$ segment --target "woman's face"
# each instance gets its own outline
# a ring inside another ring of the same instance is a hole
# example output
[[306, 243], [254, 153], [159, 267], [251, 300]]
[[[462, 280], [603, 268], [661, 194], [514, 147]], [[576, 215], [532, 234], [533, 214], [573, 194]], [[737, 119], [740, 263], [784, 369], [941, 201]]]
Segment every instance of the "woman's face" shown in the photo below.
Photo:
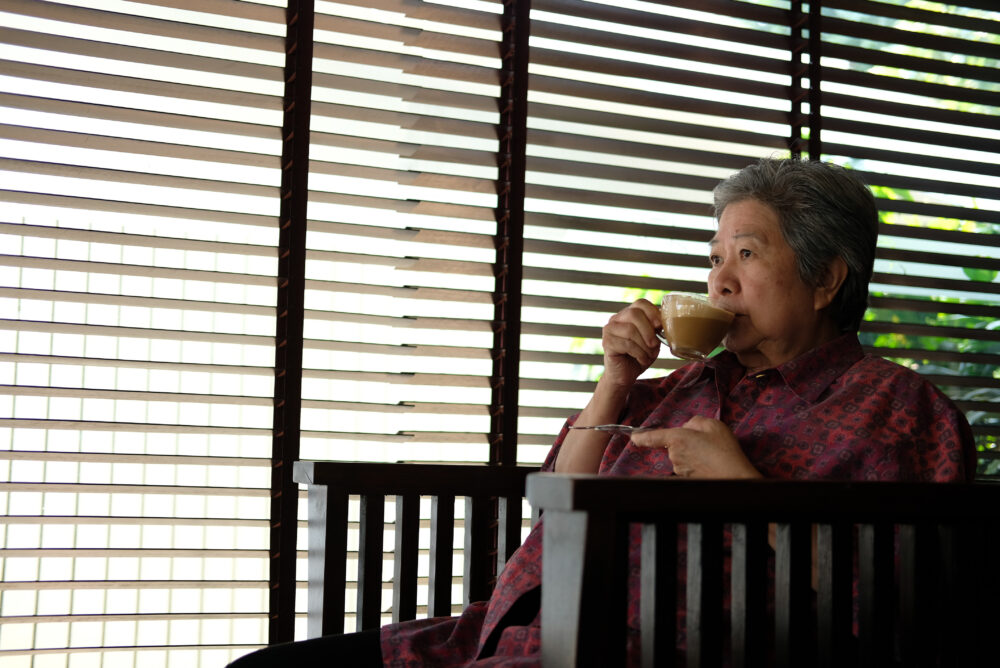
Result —
[[792, 248], [784, 240], [776, 211], [753, 199], [732, 203], [725, 208], [720, 218], [717, 233], [710, 244], [711, 269], [708, 281], [709, 295], [714, 303], [737, 314], [723, 343], [750, 372], [777, 366], [838, 335], [837, 328], [826, 316], [823, 310], [831, 298], [826, 288], [814, 288], [801, 281]]

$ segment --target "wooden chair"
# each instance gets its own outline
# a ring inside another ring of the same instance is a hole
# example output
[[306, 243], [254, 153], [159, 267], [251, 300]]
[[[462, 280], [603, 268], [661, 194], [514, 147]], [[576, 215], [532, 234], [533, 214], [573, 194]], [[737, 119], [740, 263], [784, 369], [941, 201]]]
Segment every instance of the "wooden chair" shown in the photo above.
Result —
[[[544, 666], [616, 666], [624, 663], [626, 636], [627, 531], [630, 523], [642, 524], [641, 665], [675, 666], [677, 531], [687, 525], [687, 667], [720, 666], [725, 659], [733, 666], [973, 666], [1000, 665], [1000, 651], [993, 639], [1000, 624], [1000, 600], [994, 566], [1000, 553], [1000, 486], [987, 483], [967, 484], [769, 481], [699, 481], [678, 479], [577, 476], [538, 473], [528, 477], [527, 495], [533, 507], [543, 513], [542, 653]], [[721, 611], [725, 526], [732, 535], [731, 619], [728, 657], [723, 655], [725, 623]], [[768, 608], [766, 586], [768, 560], [773, 554], [775, 574], [773, 614]], [[814, 596], [811, 584], [812, 526], [816, 526], [818, 581]], [[857, 636], [853, 628], [855, 552], [857, 556]], [[768, 542], [768, 523], [776, 523], [774, 552]], [[763, 629], [773, 623], [773, 644]]]
[[[346, 607], [349, 496], [360, 495], [356, 630], [378, 628], [381, 623], [383, 586], [392, 586], [392, 622], [414, 619], [417, 613], [419, 508], [420, 496], [431, 496], [430, 545], [427, 616], [453, 615], [452, 595], [455, 498], [465, 497], [463, 597], [460, 606], [489, 597], [495, 577], [521, 541], [522, 509], [526, 475], [538, 468], [445, 464], [314, 462], [295, 462], [293, 479], [307, 485], [308, 521], [308, 575], [307, 636], [311, 637], [344, 632]], [[387, 495], [395, 498], [395, 514], [392, 583], [383, 583], [383, 570], [385, 504]]]

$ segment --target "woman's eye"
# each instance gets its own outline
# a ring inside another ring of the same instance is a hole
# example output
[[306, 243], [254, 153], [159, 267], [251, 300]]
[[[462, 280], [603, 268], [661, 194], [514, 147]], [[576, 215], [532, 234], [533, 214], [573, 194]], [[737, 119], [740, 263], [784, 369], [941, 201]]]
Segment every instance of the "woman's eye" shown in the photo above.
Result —
[[746, 259], [752, 255], [751, 251], [747, 249], [741, 249], [739, 254], [742, 259]]
[[720, 256], [716, 255], [710, 255], [710, 259], [709, 257], [711, 267], [712, 266], [717, 266], [721, 264], [721, 260]]

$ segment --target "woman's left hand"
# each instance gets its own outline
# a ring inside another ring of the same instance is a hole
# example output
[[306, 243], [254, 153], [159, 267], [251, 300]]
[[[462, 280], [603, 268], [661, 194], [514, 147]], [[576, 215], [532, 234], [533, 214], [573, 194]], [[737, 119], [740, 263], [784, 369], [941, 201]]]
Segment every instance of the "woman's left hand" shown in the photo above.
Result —
[[761, 474], [754, 468], [743, 452], [736, 438], [728, 426], [718, 420], [697, 416], [690, 419], [680, 428], [659, 429], [631, 434], [631, 439], [639, 447], [659, 447], [667, 449], [675, 474], [682, 477], [714, 479], [760, 478]]

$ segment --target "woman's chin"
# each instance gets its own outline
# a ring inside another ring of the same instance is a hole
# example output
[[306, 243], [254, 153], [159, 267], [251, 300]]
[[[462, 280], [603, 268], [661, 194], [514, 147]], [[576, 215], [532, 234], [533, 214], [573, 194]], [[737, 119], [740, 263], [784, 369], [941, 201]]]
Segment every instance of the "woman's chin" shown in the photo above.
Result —
[[742, 338], [729, 332], [720, 344], [724, 349], [742, 359], [743, 356], [756, 352], [756, 346], [748, 342], [746, 338]]
[[743, 348], [740, 336], [736, 333], [730, 330], [723, 339], [720, 345], [728, 351], [734, 353], [739, 353]]

